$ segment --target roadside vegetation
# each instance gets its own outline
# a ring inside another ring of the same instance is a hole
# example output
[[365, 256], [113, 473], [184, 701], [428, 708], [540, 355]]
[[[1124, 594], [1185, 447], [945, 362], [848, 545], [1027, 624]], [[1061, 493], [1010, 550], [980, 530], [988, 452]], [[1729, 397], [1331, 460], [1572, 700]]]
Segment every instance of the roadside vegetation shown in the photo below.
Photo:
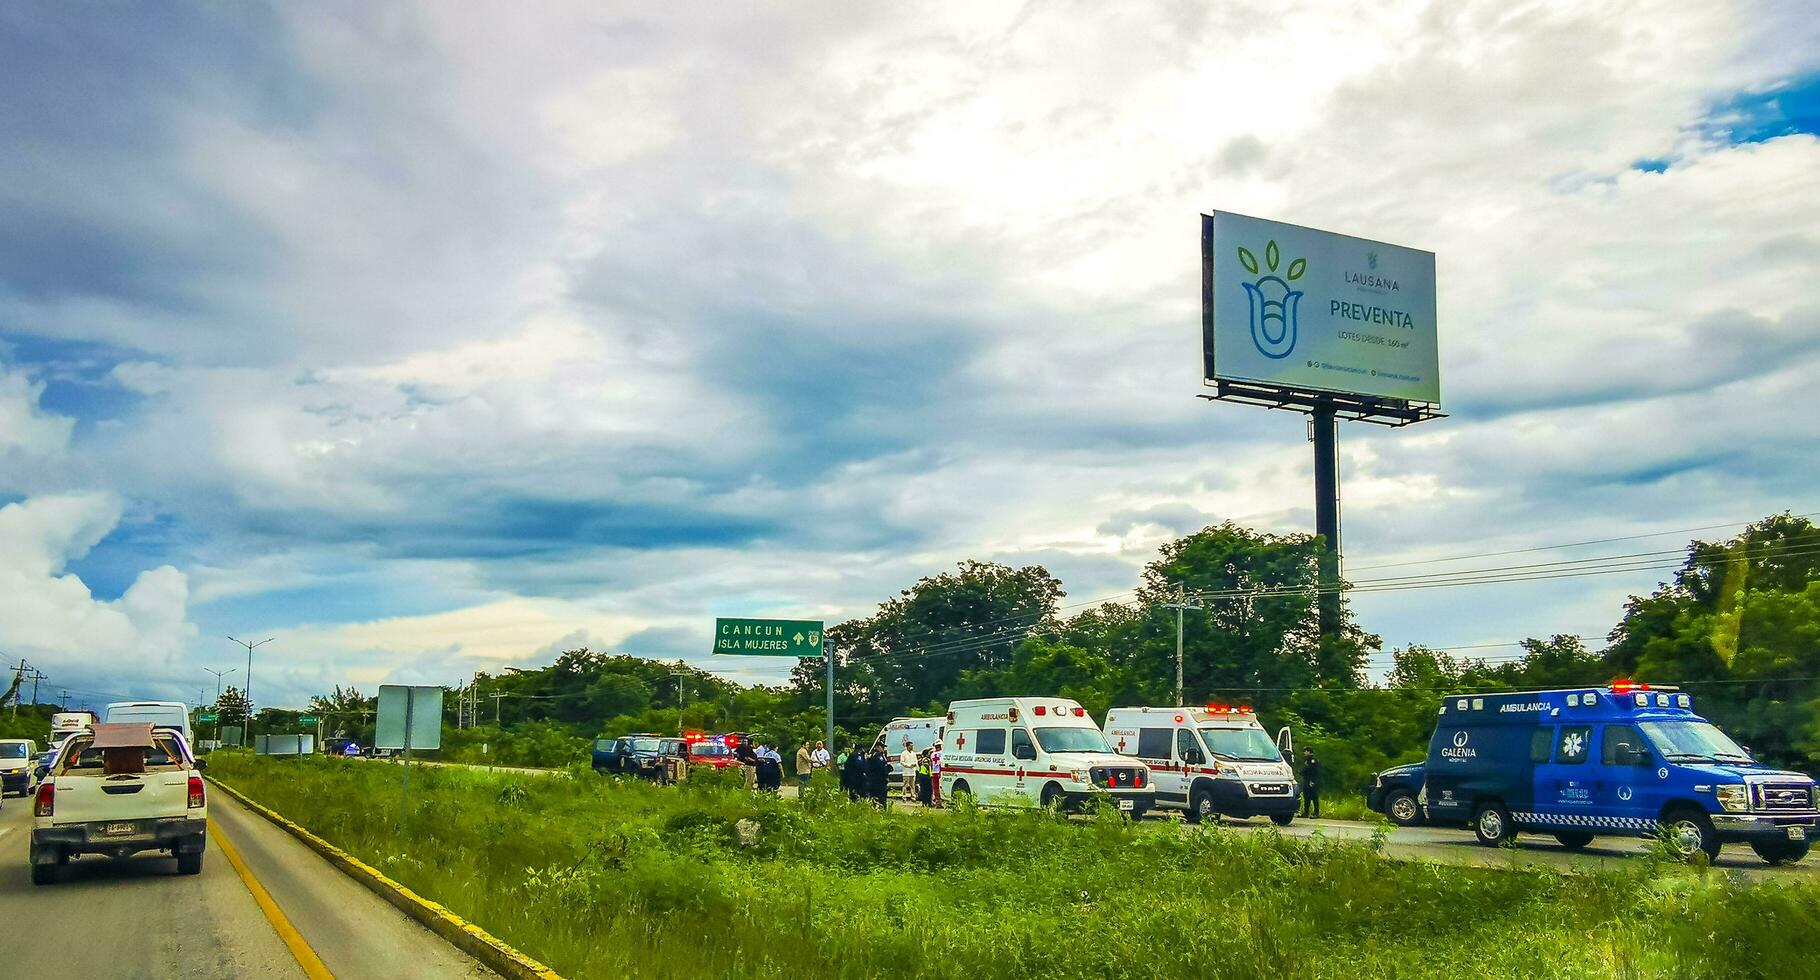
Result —
[[538, 780], [424, 766], [412, 771], [409, 822], [399, 829], [400, 770], [395, 766], [317, 758], [271, 759], [227, 750], [213, 754], [209, 772], [570, 977], [1161, 977], [1206, 976], [1305, 978], [1470, 976], [1519, 978], [1790, 977], [1811, 973], [1812, 951], [1788, 937], [1820, 934], [1820, 886], [1798, 881], [1741, 886], [1723, 874], [1641, 859], [1609, 873], [1463, 868], [1387, 860], [1375, 844], [1287, 838], [1268, 831], [1185, 830], [1173, 821], [1131, 824], [1110, 813], [1070, 822], [1045, 813], [959, 809], [938, 820], [878, 812], [820, 788], [800, 802], [747, 793], [731, 778], [693, 778], [678, 789], [596, 776], [582, 768]]
[[[1060, 581], [1043, 568], [970, 561], [919, 580], [883, 601], [872, 615], [828, 626], [837, 653], [837, 748], [858, 740], [869, 744], [881, 725], [899, 714], [940, 714], [954, 698], [1043, 693], [1076, 699], [1098, 718], [1112, 705], [1169, 704], [1174, 698], [1177, 589], [1208, 597], [1183, 619], [1187, 699], [1254, 706], [1267, 729], [1290, 726], [1298, 748], [1319, 753], [1327, 799], [1363, 792], [1375, 771], [1424, 757], [1441, 696], [1451, 692], [1540, 689], [1602, 684], [1619, 677], [1686, 686], [1698, 710], [1750, 747], [1765, 762], [1813, 772], [1820, 759], [1820, 553], [1820, 529], [1803, 516], [1766, 517], [1729, 541], [1692, 541], [1656, 592], [1630, 599], [1607, 638], [1557, 635], [1451, 653], [1418, 645], [1389, 650], [1347, 614], [1338, 639], [1320, 639], [1314, 600], [1321, 544], [1313, 536], [1262, 533], [1227, 522], [1164, 544], [1132, 595], [1118, 602], [1072, 607]], [[547, 666], [478, 677], [478, 717], [445, 730], [440, 759], [555, 768], [585, 760], [594, 737], [687, 730], [752, 732], [790, 754], [801, 741], [823, 737], [824, 666], [803, 659], [785, 685], [744, 687], [688, 665], [581, 649], [564, 652]], [[324, 720], [324, 732], [371, 744], [374, 701], [366, 692], [337, 688], [298, 710], [264, 709], [255, 720], [258, 731], [296, 731], [304, 714]], [[1671, 564], [1652, 544], [1626, 546]], [[1482, 564], [1521, 564], [1531, 559], [1488, 557]], [[245, 703], [224, 697], [224, 719]], [[444, 700], [453, 723], [456, 695]]]

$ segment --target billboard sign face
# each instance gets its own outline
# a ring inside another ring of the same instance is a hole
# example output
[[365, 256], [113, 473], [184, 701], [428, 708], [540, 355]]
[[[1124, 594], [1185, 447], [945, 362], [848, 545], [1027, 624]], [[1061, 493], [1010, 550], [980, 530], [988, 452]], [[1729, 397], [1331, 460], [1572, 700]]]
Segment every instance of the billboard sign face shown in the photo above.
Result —
[[817, 621], [723, 618], [716, 619], [713, 654], [720, 655], [767, 656], [820, 658], [823, 654], [823, 622]]
[[1353, 394], [1436, 404], [1440, 403], [1434, 253], [1226, 212], [1202, 215], [1204, 377], [1306, 390]]

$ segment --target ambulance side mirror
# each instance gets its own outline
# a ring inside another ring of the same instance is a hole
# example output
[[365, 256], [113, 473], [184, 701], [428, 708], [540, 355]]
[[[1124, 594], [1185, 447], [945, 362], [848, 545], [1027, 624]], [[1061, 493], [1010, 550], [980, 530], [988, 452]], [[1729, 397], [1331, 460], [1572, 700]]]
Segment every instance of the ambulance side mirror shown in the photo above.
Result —
[[1034, 761], [1036, 758], [1036, 752], [1033, 746], [1019, 743], [1013, 746], [1013, 755], [1015, 759], [1021, 760]]
[[1183, 762], [1192, 765], [1205, 765], [1205, 758], [1201, 749], [1197, 747], [1191, 747], [1187, 749]]

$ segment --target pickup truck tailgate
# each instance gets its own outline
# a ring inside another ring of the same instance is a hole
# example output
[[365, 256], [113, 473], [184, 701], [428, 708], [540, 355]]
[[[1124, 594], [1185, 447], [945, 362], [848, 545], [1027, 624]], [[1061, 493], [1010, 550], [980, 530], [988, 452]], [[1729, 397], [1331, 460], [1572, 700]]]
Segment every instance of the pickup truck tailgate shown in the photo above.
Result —
[[188, 812], [188, 796], [189, 772], [178, 770], [137, 774], [97, 775], [63, 774], [54, 779], [54, 808], [51, 820], [52, 826], [113, 820], [185, 816]]

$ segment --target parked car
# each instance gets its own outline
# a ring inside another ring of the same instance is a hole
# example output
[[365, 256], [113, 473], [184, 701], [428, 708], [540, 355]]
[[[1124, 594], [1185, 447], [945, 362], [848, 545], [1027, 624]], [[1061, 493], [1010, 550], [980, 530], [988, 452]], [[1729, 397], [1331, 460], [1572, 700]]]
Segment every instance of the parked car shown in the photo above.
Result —
[[595, 741], [592, 753], [592, 764], [595, 772], [643, 776], [647, 778], [658, 778], [661, 767], [663, 737], [654, 734], [641, 733], [623, 736], [615, 739], [600, 738]]
[[1423, 782], [1426, 769], [1423, 763], [1413, 763], [1386, 769], [1375, 776], [1367, 797], [1367, 804], [1369, 808], [1386, 816], [1391, 822], [1400, 826], [1416, 826], [1427, 822], [1422, 799]]
[[54, 882], [57, 868], [78, 854], [102, 854], [118, 859], [149, 850], [163, 850], [175, 856], [179, 874], [200, 874], [206, 841], [206, 795], [199, 764], [179, 730], [142, 723], [97, 725], [92, 731], [75, 734], [64, 745], [59, 760], [36, 791], [29, 857], [34, 885]]

